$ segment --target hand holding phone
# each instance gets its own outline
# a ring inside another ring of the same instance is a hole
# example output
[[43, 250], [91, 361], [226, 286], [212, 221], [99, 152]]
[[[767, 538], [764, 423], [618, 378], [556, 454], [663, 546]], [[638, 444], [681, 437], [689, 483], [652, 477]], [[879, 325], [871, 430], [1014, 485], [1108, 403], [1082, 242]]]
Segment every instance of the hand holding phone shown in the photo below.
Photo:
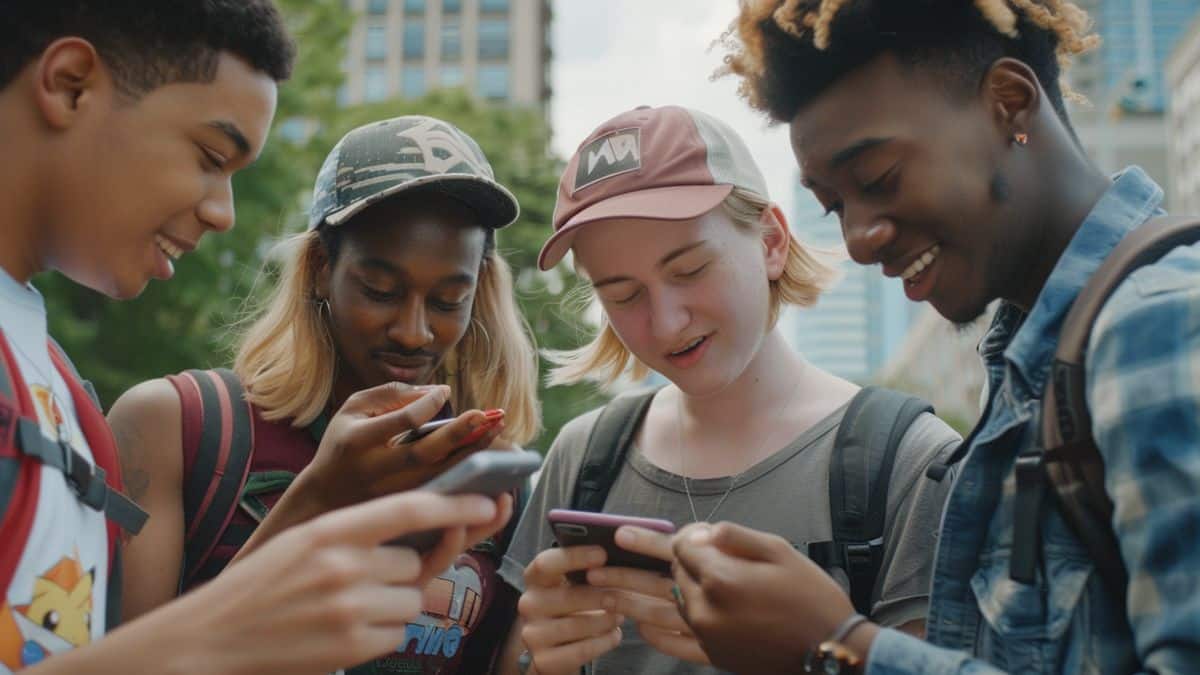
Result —
[[[494, 497], [516, 490], [524, 484], [528, 476], [540, 467], [542, 459], [538, 453], [524, 450], [484, 450], [473, 454], [438, 476], [416, 489], [446, 495], [477, 494]], [[442, 530], [430, 530], [410, 534], [388, 542], [389, 545], [407, 546], [423, 553], [432, 550], [441, 539]]]
[[[572, 546], [597, 545], [603, 547], [607, 554], [606, 567], [627, 567], [651, 571], [669, 575], [671, 570], [670, 562], [630, 551], [620, 547], [615, 540], [615, 533], [622, 526], [635, 526], [670, 535], [675, 532], [675, 525], [668, 520], [562, 509], [553, 509], [547, 515], [547, 519], [559, 545], [563, 547]], [[567, 575], [570, 581], [581, 584], [586, 583], [586, 572], [572, 572]]]

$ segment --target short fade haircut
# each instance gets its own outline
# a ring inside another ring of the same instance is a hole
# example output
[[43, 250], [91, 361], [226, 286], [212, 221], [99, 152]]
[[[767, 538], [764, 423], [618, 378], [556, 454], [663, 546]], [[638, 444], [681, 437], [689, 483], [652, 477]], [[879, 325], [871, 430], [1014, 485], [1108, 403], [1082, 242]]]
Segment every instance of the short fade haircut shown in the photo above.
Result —
[[90, 41], [113, 74], [117, 87], [128, 96], [139, 97], [162, 85], [175, 82], [206, 82], [215, 79], [219, 53], [229, 51], [278, 82], [289, 78], [296, 51], [273, 0], [0, 0], [5, 17], [0, 23], [0, 88], [7, 87], [17, 75], [55, 40], [73, 35]]
[[1070, 0], [741, 0], [740, 13], [722, 39], [729, 49], [724, 71], [741, 76], [740, 92], [752, 106], [780, 122], [790, 122], [800, 110], [851, 71], [885, 53], [892, 53], [902, 64], [920, 68], [935, 68], [950, 94], [965, 98], [975, 95], [990, 65], [1005, 56], [1024, 62], [1034, 72], [1061, 120], [1070, 128], [1063, 99], [1071, 94], [1058, 82], [1074, 56], [1096, 47], [1100, 38], [1090, 33], [1091, 23], [1087, 13]]

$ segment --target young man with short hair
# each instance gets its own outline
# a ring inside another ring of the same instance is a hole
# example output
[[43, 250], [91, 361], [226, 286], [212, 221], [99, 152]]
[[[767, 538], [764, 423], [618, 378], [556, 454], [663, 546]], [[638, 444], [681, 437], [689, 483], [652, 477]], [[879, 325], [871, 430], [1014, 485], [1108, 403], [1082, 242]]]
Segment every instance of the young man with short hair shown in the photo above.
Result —
[[[422, 587], [467, 544], [497, 529], [508, 516], [509, 500], [398, 495], [330, 514], [284, 533], [209, 585], [112, 633], [118, 617], [120, 538], [138, 532], [145, 516], [124, 496], [111, 432], [64, 355], [48, 340], [45, 302], [29, 282], [37, 274], [51, 269], [115, 298], [133, 298], [152, 278], [171, 278], [175, 262], [211, 230], [221, 232], [233, 227], [232, 173], [254, 162], [266, 139], [275, 108], [277, 82], [289, 76], [294, 49], [271, 0], [200, 0], [166, 3], [149, 0], [16, 0], [5, 3], [0, 35], [0, 203], [0, 512], [0, 674], [30, 668], [30, 673], [327, 673], [388, 651], [403, 639], [406, 621], [420, 612]], [[331, 423], [325, 439], [342, 447], [377, 445], [434, 415], [448, 397], [444, 387], [422, 391], [392, 384], [352, 396]], [[408, 548], [378, 546], [406, 532], [447, 528], [438, 550], [423, 559]]]
[[1125, 278], [1103, 306], [1087, 344], [1084, 392], [1114, 514], [1115, 544], [1107, 554], [1123, 563], [1130, 582], [1114, 588], [1100, 573], [1112, 561], [1093, 555], [1049, 493], [1039, 503], [1018, 487], [1018, 459], [1037, 455], [1041, 436], [1041, 407], [1065, 314], [1116, 244], [1161, 212], [1162, 191], [1136, 166], [1110, 179], [1088, 160], [1069, 124], [1059, 83], [1062, 66], [1094, 43], [1084, 11], [1067, 0], [791, 0], [742, 2], [729, 62], [751, 104], [786, 124], [805, 184], [840, 221], [851, 257], [903, 280], [910, 300], [928, 301], [944, 316], [959, 324], [976, 320], [995, 299], [1002, 304], [980, 349], [988, 375], [987, 408], [965, 447], [939, 535], [926, 642], [860, 619], [840, 589], [811, 562], [768, 535], [727, 524], [688, 530], [675, 539], [680, 607], [714, 663], [739, 672], [796, 672], [808, 661], [827, 672], [910, 673], [1174, 673], [1195, 671], [1200, 654], [1200, 451], [1200, 245], [1180, 245]]

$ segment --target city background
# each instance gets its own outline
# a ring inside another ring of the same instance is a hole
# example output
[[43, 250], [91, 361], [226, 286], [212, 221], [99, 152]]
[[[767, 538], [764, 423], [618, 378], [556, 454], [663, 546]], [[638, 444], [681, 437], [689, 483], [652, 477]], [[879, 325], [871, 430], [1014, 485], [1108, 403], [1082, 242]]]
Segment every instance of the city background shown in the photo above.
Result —
[[[713, 44], [737, 12], [734, 0], [608, 0], [280, 0], [301, 48], [295, 76], [281, 90], [277, 122], [262, 160], [235, 179], [238, 225], [233, 236], [211, 238], [183, 264], [172, 284], [154, 284], [137, 303], [112, 303], [53, 275], [36, 280], [54, 307], [51, 329], [108, 403], [134, 383], [186, 368], [228, 365], [235, 331], [229, 330], [270, 277], [271, 244], [301, 228], [314, 176], [325, 153], [346, 130], [367, 121], [403, 114], [444, 116], [477, 138], [500, 178], [521, 200], [522, 219], [500, 235], [500, 244], [517, 271], [521, 305], [542, 348], [574, 347], [589, 336], [589, 312], [565, 301], [577, 280], [564, 268], [538, 273], [533, 261], [549, 226], [559, 171], [580, 140], [599, 122], [634, 106], [676, 104], [700, 108], [730, 123], [745, 137], [798, 238], [836, 253], [842, 246], [837, 225], [800, 185], [784, 128], [770, 125], [738, 99], [733, 78], [712, 78], [724, 52]], [[1084, 0], [1103, 46], [1077, 61], [1067, 81], [1088, 103], [1070, 105], [1073, 122], [1087, 151], [1107, 172], [1138, 163], [1167, 190], [1169, 209], [1200, 213], [1200, 0]], [[983, 374], [974, 349], [987, 323], [957, 330], [926, 306], [908, 303], [897, 280], [846, 262], [844, 279], [813, 308], [787, 311], [780, 322], [788, 338], [813, 363], [862, 384], [883, 383], [927, 397], [952, 424], [966, 431], [976, 418]], [[578, 386], [542, 390], [547, 431], [533, 444], [543, 451], [564, 421], [604, 402], [608, 393]], [[135, 335], [125, 328], [132, 325], [154, 327]]]

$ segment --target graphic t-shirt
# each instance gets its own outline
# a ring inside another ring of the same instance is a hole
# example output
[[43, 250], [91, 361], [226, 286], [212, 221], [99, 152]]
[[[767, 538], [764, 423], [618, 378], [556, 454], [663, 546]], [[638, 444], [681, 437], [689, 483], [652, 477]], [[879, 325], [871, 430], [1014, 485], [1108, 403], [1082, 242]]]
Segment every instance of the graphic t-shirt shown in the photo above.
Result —
[[[99, 639], [105, 631], [108, 552], [105, 516], [81, 503], [59, 470], [42, 464], [36, 514], [12, 581], [0, 597], [0, 675], [10, 673], [35, 664], [56, 653], [60, 653]], [[21, 284], [0, 269], [0, 325], [36, 409], [42, 432], [49, 440], [66, 442], [90, 462], [93, 457], [79, 424], [70, 391], [51, 360], [47, 344], [47, 321], [43, 298], [34, 288]], [[3, 546], [10, 546], [11, 533], [0, 533]]]

